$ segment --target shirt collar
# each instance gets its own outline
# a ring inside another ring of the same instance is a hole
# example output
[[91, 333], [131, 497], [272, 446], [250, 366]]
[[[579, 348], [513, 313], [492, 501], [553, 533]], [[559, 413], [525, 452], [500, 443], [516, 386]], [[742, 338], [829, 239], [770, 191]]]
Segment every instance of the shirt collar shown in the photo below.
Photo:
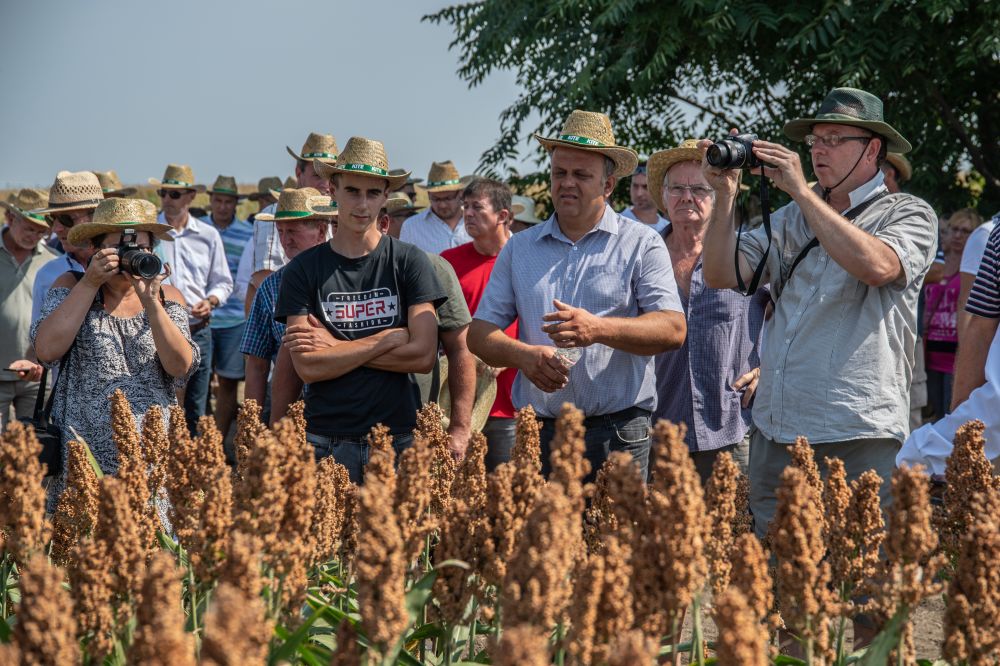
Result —
[[[197, 225], [201, 224], [205, 224], [189, 213], [188, 214], [188, 220], [184, 228], [179, 232], [171, 226], [171, 227], [168, 233], [175, 238], [178, 237], [189, 234], [197, 234], [199, 231]], [[161, 223], [170, 225], [162, 211], [158, 214], [158, 221]]]
[[887, 189], [884, 183], [884, 173], [878, 168], [874, 177], [850, 193], [850, 206], [852, 209], [881, 191]]
[[[606, 204], [603, 215], [597, 225], [590, 231], [585, 234], [583, 238], [597, 231], [603, 231], [612, 235], [618, 235], [621, 218], [620, 214], [614, 211], [610, 206]], [[540, 237], [549, 236], [557, 240], [570, 244], [574, 244], [562, 231], [558, 224], [555, 213], [553, 213], [548, 220], [544, 222]]]

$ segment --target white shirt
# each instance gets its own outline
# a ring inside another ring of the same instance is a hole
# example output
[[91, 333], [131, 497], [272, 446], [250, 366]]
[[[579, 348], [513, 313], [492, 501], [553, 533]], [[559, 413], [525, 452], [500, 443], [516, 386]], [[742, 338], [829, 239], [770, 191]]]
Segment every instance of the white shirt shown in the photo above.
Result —
[[925, 425], [911, 433], [904, 443], [896, 458], [896, 466], [920, 464], [925, 465], [929, 474], [944, 474], [948, 456], [952, 453], [954, 436], [958, 428], [970, 420], [978, 419], [984, 422], [985, 455], [991, 462], [1000, 457], [1000, 329], [994, 337], [986, 362], [985, 369], [986, 383], [973, 391], [967, 400], [960, 404], [955, 411], [934, 423]]
[[410, 217], [404, 222], [400, 235], [400, 240], [415, 245], [426, 252], [436, 254], [472, 241], [465, 228], [464, 219], [460, 219], [453, 231], [430, 207], [423, 211]]
[[[250, 267], [250, 275], [262, 270], [275, 271], [288, 263], [288, 259], [279, 241], [275, 223], [271, 221], [262, 221], [255, 218], [253, 240], [248, 246], [253, 248], [253, 255]], [[274, 215], [276, 211], [277, 205], [271, 204], [259, 212], [258, 215], [264, 213]]]
[[32, 311], [31, 318], [32, 324], [39, 318], [45, 297], [52, 285], [62, 274], [72, 271], [85, 272], [85, 268], [67, 253], [51, 260], [40, 268], [36, 274], [32, 292]]
[[[656, 232], [662, 235], [663, 230], [669, 225], [669, 220], [663, 217], [657, 213], [657, 220], [654, 224], [650, 225]], [[644, 223], [646, 223], [640, 220], [634, 212], [632, 207], [628, 207], [620, 213], [622, 216]]]
[[[189, 307], [213, 295], [223, 304], [234, 289], [234, 281], [229, 269], [221, 236], [215, 228], [189, 214], [187, 223], [181, 232], [171, 228], [169, 234], [174, 238], [174, 242], [162, 241], [156, 246], [156, 253], [166, 263], [170, 263], [171, 275], [164, 282], [177, 288], [184, 297]], [[159, 222], [166, 224], [166, 219], [162, 211], [157, 218]]]
[[978, 272], [989, 236], [1000, 215], [996, 216], [974, 229], [967, 240], [961, 259], [960, 266], [960, 272], [975, 276]]

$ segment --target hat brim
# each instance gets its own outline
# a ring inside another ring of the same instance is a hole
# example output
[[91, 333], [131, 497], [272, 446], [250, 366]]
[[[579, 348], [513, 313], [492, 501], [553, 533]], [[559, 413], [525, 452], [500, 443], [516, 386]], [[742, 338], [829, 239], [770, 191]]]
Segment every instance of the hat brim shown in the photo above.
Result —
[[79, 245], [98, 235], [121, 232], [126, 229], [149, 232], [162, 241], [174, 242], [174, 238], [168, 234], [172, 227], [166, 224], [158, 223], [123, 224], [95, 223], [91, 222], [73, 226], [70, 230], [68, 236], [69, 245]]
[[366, 172], [341, 169], [334, 164], [330, 164], [319, 160], [313, 160], [314, 170], [319, 177], [331, 180], [333, 176], [337, 174], [356, 175], [388, 181], [388, 189], [391, 191], [402, 187], [410, 176], [410, 172], [397, 175], [380, 175]]
[[96, 209], [100, 202], [94, 202], [90, 202], [61, 206], [50, 206], [46, 208], [37, 210], [31, 212], [42, 215], [53, 215], [84, 210], [92, 210]]
[[446, 192], [464, 190], [468, 184], [466, 181], [453, 184], [436, 186], [434, 187], [428, 187], [421, 185], [414, 186], [429, 193]]
[[270, 197], [276, 200], [277, 198], [273, 190], [264, 193], [258, 192], [254, 192], [246, 195], [247, 200], [255, 201], [259, 200], [264, 197]]
[[242, 194], [240, 193], [234, 194], [228, 191], [217, 191], [209, 189], [205, 192], [210, 195], [215, 194], [234, 197], [238, 200], [242, 200], [247, 198], [249, 194]]
[[897, 154], [889, 153], [886, 157], [886, 161], [892, 165], [899, 174], [898, 182], [904, 182], [909, 181], [912, 177], [912, 167], [905, 157]]
[[650, 195], [659, 211], [666, 212], [665, 203], [662, 198], [662, 187], [667, 171], [673, 166], [681, 162], [690, 161], [702, 163], [704, 152], [701, 148], [683, 148], [679, 147], [656, 152], [650, 156], [646, 164], [647, 176], [647, 187]]
[[589, 146], [556, 138], [548, 138], [534, 133], [534, 137], [550, 154], [556, 147], [563, 147], [586, 152], [593, 152], [601, 154], [611, 159], [615, 165], [615, 170], [613, 174], [616, 178], [623, 178], [632, 174], [638, 165], [638, 154], [630, 148], [618, 146]]
[[19, 208], [11, 203], [3, 201], [0, 201], [0, 206], [15, 215], [19, 216], [36, 225], [48, 229], [52, 228], [49, 220], [44, 221], [33, 218], [31, 215], [43, 215], [42, 211], [26, 211]]
[[131, 187], [120, 188], [122, 189], [103, 191], [105, 198], [114, 197], [128, 197], [133, 195], [137, 193], [137, 188]]
[[786, 123], [783, 130], [787, 137], [796, 141], [803, 141], [806, 135], [810, 133], [814, 125], [821, 124], [832, 124], [845, 125], [862, 128], [885, 137], [887, 144], [887, 151], [904, 154], [912, 150], [911, 144], [897, 131], [885, 122], [877, 121], [868, 121], [838, 114], [822, 114], [814, 118], [799, 118]]
[[165, 184], [159, 180], [154, 178], [150, 178], [146, 181], [150, 184], [153, 185], [158, 189], [191, 190], [197, 192], [206, 192], [206, 186], [204, 185], [180, 186], [172, 184]]
[[255, 221], [277, 222], [282, 221], [294, 222], [301, 221], [329, 221], [339, 215], [335, 209], [331, 212], [315, 212], [307, 216], [300, 217], [278, 218], [273, 214], [264, 213], [255, 216]]

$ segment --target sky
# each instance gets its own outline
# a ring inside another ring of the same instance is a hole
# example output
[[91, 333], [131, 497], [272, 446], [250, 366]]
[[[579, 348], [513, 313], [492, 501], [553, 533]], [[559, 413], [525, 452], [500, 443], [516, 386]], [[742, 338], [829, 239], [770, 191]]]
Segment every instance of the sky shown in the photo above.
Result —
[[255, 183], [261, 176], [291, 176], [294, 165], [284, 146], [299, 150], [310, 131], [334, 134], [341, 149], [352, 134], [382, 140], [392, 168], [406, 167], [425, 179], [432, 160], [452, 159], [462, 174], [471, 173], [499, 134], [499, 115], [517, 92], [512, 72], [496, 73], [472, 91], [457, 75], [459, 52], [447, 50], [453, 36], [449, 26], [420, 22], [421, 17], [459, 0], [395, 0], [388, 2], [333, 0], [176, 0], [166, 3], [143, 0], [2, 0], [0, 12], [0, 188], [51, 185], [58, 170], [116, 170], [126, 184], [145, 183], [148, 177], [161, 178], [167, 163], [189, 163], [199, 183], [211, 184], [217, 174], [234, 175], [240, 183]]

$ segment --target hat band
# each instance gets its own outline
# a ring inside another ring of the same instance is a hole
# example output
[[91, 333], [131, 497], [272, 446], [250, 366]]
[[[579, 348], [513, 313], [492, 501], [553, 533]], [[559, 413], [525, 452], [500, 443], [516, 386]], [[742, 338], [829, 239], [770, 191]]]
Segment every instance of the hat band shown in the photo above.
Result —
[[275, 215], [275, 219], [298, 218], [308, 217], [317, 214], [310, 211], [298, 211], [290, 210], [288, 211], [278, 211]]
[[576, 143], [584, 145], [599, 147], [607, 147], [605, 144], [594, 139], [577, 135], [571, 135], [565, 134], [559, 136], [559, 140]]
[[84, 205], [95, 205], [99, 204], [103, 201], [103, 197], [98, 199], [92, 199], [69, 202], [57, 203], [52, 203], [50, 202], [48, 207], [52, 209], [74, 207]]
[[49, 223], [45, 216], [25, 211], [21, 211], [25, 217], [44, 224], [48, 225]]
[[310, 152], [308, 153], [303, 153], [303, 158], [309, 159], [316, 158], [321, 158], [336, 159], [338, 154], [334, 154], [325, 152]]
[[170, 185], [174, 185], [188, 188], [192, 188], [195, 186], [192, 184], [187, 182], [174, 179], [164, 179], [161, 184]]
[[212, 193], [221, 193], [225, 194], [238, 195], [238, 191], [227, 188], [216, 187], [211, 190]]
[[449, 179], [451, 180], [435, 181], [431, 181], [426, 184], [426, 188], [432, 187], [436, 187], [449, 185], [460, 184], [462, 180], [458, 179]]
[[389, 174], [386, 170], [376, 166], [358, 163], [346, 163], [337, 167], [342, 170], [348, 171], [365, 172], [389, 178]]

